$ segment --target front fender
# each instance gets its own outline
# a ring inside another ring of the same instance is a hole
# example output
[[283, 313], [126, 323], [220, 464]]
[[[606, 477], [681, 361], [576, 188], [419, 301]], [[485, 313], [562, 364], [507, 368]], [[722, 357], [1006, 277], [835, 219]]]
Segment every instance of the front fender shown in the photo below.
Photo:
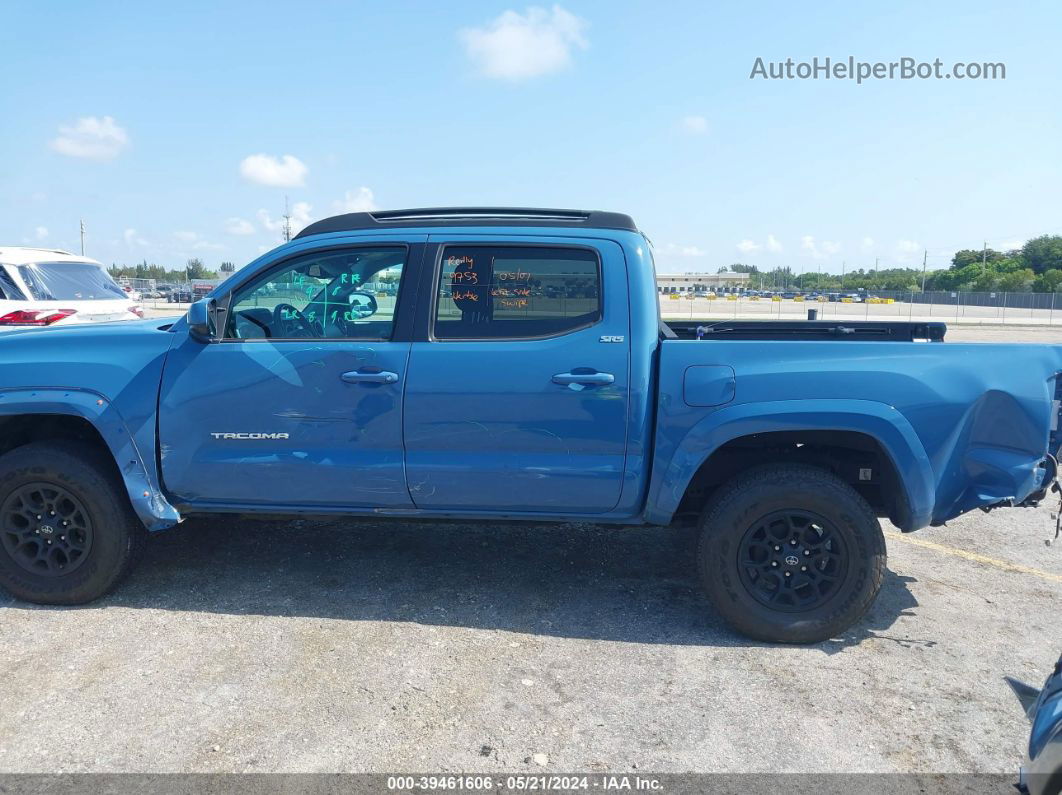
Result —
[[803, 399], [788, 401], [771, 401], [731, 405], [709, 413], [690, 428], [677, 442], [667, 440], [667, 433], [659, 433], [646, 515], [650, 523], [666, 524], [670, 522], [690, 482], [703, 463], [724, 444], [737, 438], [754, 434], [784, 431], [848, 431], [866, 434], [878, 442], [891, 460], [905, 494], [910, 514], [904, 530], [918, 529], [929, 524], [935, 500], [935, 480], [930, 460], [921, 441], [906, 418], [891, 405], [864, 400]]
[[73, 416], [84, 419], [94, 427], [105, 442], [117, 465], [135, 512], [149, 530], [161, 530], [178, 523], [181, 518], [162, 493], [153, 461], [145, 461], [128, 424], [107, 396], [89, 389], [48, 387], [44, 388], [0, 389], [0, 416], [35, 414], [49, 414]]

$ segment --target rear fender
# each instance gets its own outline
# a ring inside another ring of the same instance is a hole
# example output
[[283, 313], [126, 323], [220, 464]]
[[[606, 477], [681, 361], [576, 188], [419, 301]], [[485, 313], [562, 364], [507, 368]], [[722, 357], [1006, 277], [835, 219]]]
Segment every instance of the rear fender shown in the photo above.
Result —
[[729, 441], [754, 434], [784, 431], [848, 431], [862, 433], [876, 440], [889, 457], [898, 475], [909, 510], [908, 520], [902, 529], [907, 531], [926, 526], [930, 520], [935, 500], [934, 478], [931, 463], [921, 442], [908, 420], [893, 407], [873, 401], [815, 399], [811, 400], [773, 401], [731, 405], [712, 412], [699, 421], [675, 444], [667, 441], [667, 433], [658, 433], [656, 454], [646, 516], [650, 523], [666, 524], [670, 522], [695, 474], [712, 454]]
[[[160, 489], [153, 457], [145, 460], [126, 421], [106, 396], [90, 390], [65, 388], [0, 389], [0, 416], [9, 416], [31, 414], [53, 414], [79, 417], [90, 423], [102, 437], [115, 461], [135, 512], [149, 530], [160, 530], [177, 524], [182, 518], [167, 500]], [[150, 431], [153, 439], [153, 422]]]

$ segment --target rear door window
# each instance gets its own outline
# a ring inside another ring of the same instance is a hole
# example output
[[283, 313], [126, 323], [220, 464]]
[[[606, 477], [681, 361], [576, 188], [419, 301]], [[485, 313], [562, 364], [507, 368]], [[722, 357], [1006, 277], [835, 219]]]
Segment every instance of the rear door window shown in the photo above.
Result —
[[437, 290], [434, 324], [434, 339], [514, 339], [558, 336], [592, 325], [601, 319], [601, 269], [597, 253], [589, 249], [560, 247], [478, 245], [452, 245], [444, 247]]
[[0, 300], [26, 300], [22, 291], [17, 285], [5, 266], [0, 265]]

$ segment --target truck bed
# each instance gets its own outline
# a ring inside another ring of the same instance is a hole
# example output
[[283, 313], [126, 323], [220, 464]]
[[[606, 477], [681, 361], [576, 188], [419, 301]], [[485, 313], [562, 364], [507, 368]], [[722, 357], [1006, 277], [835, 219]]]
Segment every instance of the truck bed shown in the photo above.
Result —
[[681, 339], [772, 340], [835, 340], [943, 342], [947, 324], [940, 322], [897, 322], [818, 320], [814, 321], [735, 320], [731, 321], [681, 322], [662, 322], [662, 333], [665, 338]]

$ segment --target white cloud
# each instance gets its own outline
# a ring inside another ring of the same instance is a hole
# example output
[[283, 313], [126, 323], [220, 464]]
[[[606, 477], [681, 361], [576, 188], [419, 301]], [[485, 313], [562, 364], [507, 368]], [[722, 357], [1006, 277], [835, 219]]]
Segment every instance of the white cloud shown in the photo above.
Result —
[[226, 220], [225, 225], [225, 230], [228, 234], [240, 236], [245, 236], [254, 234], [255, 228], [251, 222], [245, 219], [237, 217], [233, 217]]
[[693, 245], [681, 245], [673, 243], [668, 243], [660, 254], [667, 256], [694, 257], [701, 257], [706, 256], [706, 252], [702, 249]]
[[125, 130], [117, 124], [111, 116], [97, 117], [89, 116], [80, 118], [72, 125], [60, 125], [59, 135], [50, 142], [50, 147], [57, 152], [72, 157], [102, 160], [113, 159], [127, 146], [129, 139]]
[[[292, 235], [296, 234], [313, 220], [311, 214], [312, 207], [308, 202], [301, 201], [295, 203], [290, 210], [290, 222]], [[285, 227], [285, 219], [281, 217], [274, 219], [266, 209], [260, 209], [257, 213], [258, 220], [265, 229], [275, 232], [282, 232]]]
[[897, 262], [905, 263], [914, 260], [918, 255], [922, 253], [923, 248], [921, 244], [912, 240], [902, 239], [897, 242], [895, 249]]
[[706, 134], [709, 130], [708, 120], [704, 117], [699, 115], [687, 115], [681, 121], [681, 126], [684, 131], [690, 134], [697, 135], [701, 135]]
[[783, 251], [783, 247], [781, 243], [773, 234], [769, 234], [764, 244], [751, 239], [743, 239], [736, 245], [736, 249], [743, 254], [747, 255], [757, 253], [765, 250], [770, 253], [775, 254], [779, 253]]
[[818, 243], [814, 237], [810, 235], [806, 235], [801, 238], [801, 248], [810, 253], [813, 258], [820, 259], [829, 256], [835, 255], [840, 252], [842, 247], [840, 243], [833, 241], [825, 240]]
[[373, 192], [370, 188], [362, 186], [353, 191], [346, 191], [343, 198], [333, 202], [333, 207], [337, 213], [365, 212], [378, 209], [375, 201]]
[[174, 237], [179, 241], [195, 250], [220, 251], [226, 249], [225, 245], [208, 241], [195, 232], [182, 230], [174, 233]]
[[37, 226], [34, 231], [35, 236], [37, 240], [44, 240], [49, 235], [49, 230], [44, 226]]
[[248, 181], [267, 186], [282, 187], [298, 187], [303, 185], [308, 168], [302, 161], [292, 155], [286, 154], [279, 158], [270, 155], [259, 153], [244, 158], [240, 164], [240, 173]]
[[549, 10], [536, 6], [528, 7], [524, 14], [509, 9], [483, 27], [461, 29], [458, 34], [468, 56], [486, 77], [517, 81], [558, 71], [570, 66], [573, 48], [585, 49], [589, 44], [583, 33], [588, 23], [556, 4]]
[[864, 237], [861, 242], [861, 251], [864, 253], [869, 253], [874, 250], [875, 243], [874, 239], [870, 237]]
[[131, 248], [135, 246], [139, 246], [142, 247], [150, 245], [148, 241], [137, 235], [137, 230], [134, 228], [126, 228], [123, 233], [123, 239], [126, 246]]

